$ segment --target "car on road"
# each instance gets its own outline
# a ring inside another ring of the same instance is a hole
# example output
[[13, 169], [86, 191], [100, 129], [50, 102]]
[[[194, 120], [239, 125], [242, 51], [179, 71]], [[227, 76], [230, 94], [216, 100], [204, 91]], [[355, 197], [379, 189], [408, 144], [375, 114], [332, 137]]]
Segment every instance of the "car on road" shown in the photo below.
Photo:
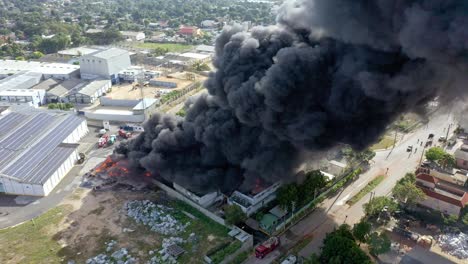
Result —
[[297, 262], [297, 257], [293, 255], [289, 255], [286, 259], [281, 262], [281, 264], [296, 264]]
[[429, 134], [428, 139], [431, 140], [434, 138], [434, 134], [430, 133], [432, 134]]
[[446, 142], [447, 140], [445, 136], [440, 136], [438, 140], [440, 142]]
[[409, 146], [408, 146], [406, 151], [408, 152], [412, 152], [413, 148], [413, 146], [411, 145]]

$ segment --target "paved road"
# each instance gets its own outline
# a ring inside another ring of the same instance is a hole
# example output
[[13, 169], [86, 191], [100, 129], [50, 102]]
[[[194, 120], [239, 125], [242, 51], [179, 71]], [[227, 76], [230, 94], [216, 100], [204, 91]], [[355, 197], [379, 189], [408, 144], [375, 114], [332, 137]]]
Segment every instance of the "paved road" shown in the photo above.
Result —
[[[387, 168], [389, 168], [388, 175], [375, 189], [376, 196], [381, 196], [390, 194], [391, 190], [398, 180], [403, 177], [406, 173], [414, 170], [421, 158], [423, 147], [419, 146], [414, 154], [418, 139], [423, 140], [427, 139], [429, 133], [435, 134], [435, 142], [441, 135], [445, 136], [448, 125], [453, 122], [452, 117], [448, 114], [437, 112], [432, 118], [428, 124], [417, 129], [411, 133], [404, 136], [397, 146], [394, 149], [378, 152], [372, 162], [373, 162], [370, 170], [363, 174], [358, 179], [335, 196], [325, 200], [314, 212], [293, 227], [281, 237], [282, 246], [281, 250], [283, 251], [292, 246], [302, 237], [312, 234], [313, 240], [299, 252], [300, 256], [307, 257], [314, 253], [319, 253], [323, 238], [337, 226], [345, 222], [351, 225], [358, 222], [364, 214], [362, 207], [363, 204], [369, 201], [370, 194], [366, 195], [357, 203], [350, 207], [345, 202], [357, 193], [374, 178], [379, 175], [385, 174]], [[271, 263], [272, 259], [257, 260], [253, 255], [245, 262], [250, 264]], [[413, 145], [413, 153], [409, 154], [406, 150], [408, 145]], [[279, 256], [280, 254], [277, 249], [273, 254], [272, 258]]]

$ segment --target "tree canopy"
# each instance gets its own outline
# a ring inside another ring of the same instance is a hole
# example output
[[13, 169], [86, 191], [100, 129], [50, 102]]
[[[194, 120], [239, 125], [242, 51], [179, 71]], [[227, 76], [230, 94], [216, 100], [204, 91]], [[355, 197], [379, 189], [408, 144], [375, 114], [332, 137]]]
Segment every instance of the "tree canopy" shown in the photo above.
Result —
[[371, 224], [368, 222], [361, 220], [361, 221], [353, 226], [353, 230], [352, 230], [354, 238], [357, 240], [361, 242], [366, 242], [367, 240], [367, 238], [371, 230]]
[[408, 205], [414, 205], [423, 200], [425, 196], [424, 192], [416, 186], [414, 174], [408, 173], [406, 176], [397, 182], [392, 191], [394, 196], [400, 203]]
[[438, 147], [432, 147], [427, 151], [425, 155], [427, 160], [431, 161], [436, 163], [443, 168], [451, 168], [455, 165], [455, 161], [456, 163], [454, 156], [446, 152], [442, 148]]
[[376, 256], [377, 255], [383, 254], [389, 251], [391, 246], [391, 242], [387, 235], [384, 233], [379, 234], [376, 232], [374, 232], [370, 235], [368, 245], [369, 243], [369, 249], [371, 254]]
[[225, 219], [227, 224], [232, 225], [238, 224], [247, 219], [247, 216], [246, 215], [238, 205], [227, 205], [224, 209], [225, 215]]
[[370, 202], [364, 204], [363, 206], [365, 212], [368, 217], [373, 217], [378, 216], [379, 213], [382, 212], [385, 207], [387, 207], [389, 212], [393, 212], [397, 210], [398, 206], [391, 198], [384, 196], [374, 197]]
[[339, 263], [354, 264], [368, 264], [372, 263], [370, 259], [363, 250], [362, 251], [356, 243], [353, 236], [349, 225], [343, 224], [336, 230], [328, 234], [325, 238], [323, 242], [322, 251], [320, 257], [320, 263], [334, 263], [341, 264]]

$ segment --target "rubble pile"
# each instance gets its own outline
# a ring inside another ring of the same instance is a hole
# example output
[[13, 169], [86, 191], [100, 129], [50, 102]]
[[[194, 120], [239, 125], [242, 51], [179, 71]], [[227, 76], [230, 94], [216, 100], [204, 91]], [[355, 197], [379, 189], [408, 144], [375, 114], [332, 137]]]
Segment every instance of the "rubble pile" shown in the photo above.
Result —
[[147, 264], [176, 264], [178, 263], [176, 259], [168, 253], [167, 248], [172, 245], [176, 244], [179, 245], [188, 242], [183, 239], [179, 237], [170, 237], [168, 238], [164, 238], [162, 244], [162, 248], [158, 251], [151, 251], [150, 250], [149, 255], [153, 255], [149, 261], [148, 260]]
[[126, 202], [125, 209], [128, 216], [132, 218], [137, 222], [148, 226], [154, 231], [160, 234], [165, 235], [177, 235], [185, 231], [185, 230], [190, 223], [188, 222], [184, 224], [179, 221], [173, 217], [170, 213], [171, 209], [165, 206], [156, 204], [148, 200], [137, 200], [133, 201]]
[[87, 259], [86, 264], [133, 264], [137, 263], [137, 259], [131, 256], [126, 248], [122, 248], [113, 252], [110, 256], [108, 253], [110, 253], [117, 242], [115, 240], [111, 240], [111, 241], [105, 243], [106, 247], [106, 252], [109, 252], [106, 254], [103, 253], [91, 258]]
[[441, 248], [449, 254], [461, 259], [468, 259], [468, 235], [461, 232], [457, 234], [451, 233], [453, 234], [445, 234], [438, 236], [437, 240]]

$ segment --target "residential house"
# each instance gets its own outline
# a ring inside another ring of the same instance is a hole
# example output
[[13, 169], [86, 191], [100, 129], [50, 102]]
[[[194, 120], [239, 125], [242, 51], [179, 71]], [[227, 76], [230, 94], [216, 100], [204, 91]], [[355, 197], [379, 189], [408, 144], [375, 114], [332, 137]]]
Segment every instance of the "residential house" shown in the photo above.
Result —
[[457, 167], [463, 169], [468, 170], [468, 145], [465, 144], [461, 146], [460, 149], [456, 150], [455, 154], [456, 164]]
[[445, 214], [450, 215], [459, 216], [461, 210], [467, 205], [468, 201], [468, 195], [467, 191], [459, 186], [450, 183], [439, 179], [430, 175], [423, 173], [419, 173], [416, 177], [416, 185], [424, 192], [426, 196], [423, 201], [418, 204], [441, 212]]
[[120, 32], [124, 38], [128, 41], [143, 41], [145, 38], [146, 37], [144, 32], [128, 31], [120, 31]]
[[202, 34], [200, 29], [198, 27], [192, 26], [181, 26], [179, 29], [178, 34], [183, 36], [190, 37], [197, 37], [201, 35]]

